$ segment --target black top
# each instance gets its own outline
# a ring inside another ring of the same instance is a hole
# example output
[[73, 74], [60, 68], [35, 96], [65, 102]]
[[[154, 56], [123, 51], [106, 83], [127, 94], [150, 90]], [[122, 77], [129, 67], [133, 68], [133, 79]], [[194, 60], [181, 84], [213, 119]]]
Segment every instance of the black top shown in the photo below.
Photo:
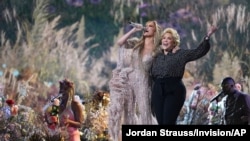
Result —
[[[225, 116], [226, 124], [229, 125], [235, 125], [248, 124], [248, 108], [246, 101], [247, 94], [242, 93], [238, 91], [237, 91], [233, 94], [228, 94], [228, 96], [226, 100], [226, 107]], [[247, 119], [243, 120], [244, 115]]]
[[154, 79], [163, 78], [174, 77], [178, 77], [182, 78], [183, 77], [186, 63], [193, 61], [202, 57], [206, 55], [210, 48], [209, 39], [205, 39], [204, 37], [204, 39], [199, 45], [196, 49], [178, 49], [176, 53], [172, 53], [170, 52], [166, 55], [162, 52], [158, 54], [153, 62], [151, 70], [151, 74]]

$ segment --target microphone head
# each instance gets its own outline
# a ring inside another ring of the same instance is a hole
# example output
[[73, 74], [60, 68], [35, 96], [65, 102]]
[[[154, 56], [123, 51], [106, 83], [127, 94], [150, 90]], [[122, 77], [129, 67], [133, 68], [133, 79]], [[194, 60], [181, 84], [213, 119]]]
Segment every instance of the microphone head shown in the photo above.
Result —
[[136, 23], [129, 21], [128, 23], [133, 27], [142, 27], [140, 28], [144, 31], [147, 31], [146, 27], [143, 27], [141, 24], [137, 23]]
[[55, 99], [59, 99], [63, 96], [61, 95], [63, 94], [59, 93], [60, 94], [55, 97], [51, 99], [51, 102], [54, 102]]
[[222, 90], [220, 93], [213, 97], [210, 101], [211, 102], [213, 102], [215, 99], [218, 103], [218, 101], [221, 101], [219, 100], [225, 96], [225, 94]]

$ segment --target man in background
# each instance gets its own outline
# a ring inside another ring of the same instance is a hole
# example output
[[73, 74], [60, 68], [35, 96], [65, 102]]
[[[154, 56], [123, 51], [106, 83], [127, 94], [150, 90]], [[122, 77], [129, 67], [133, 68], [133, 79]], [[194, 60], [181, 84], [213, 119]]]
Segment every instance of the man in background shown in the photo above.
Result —
[[244, 93], [240, 91], [236, 88], [236, 84], [233, 78], [229, 77], [225, 77], [222, 81], [221, 83], [222, 91], [227, 96], [225, 104], [225, 116], [224, 114], [225, 124], [228, 125], [250, 125], [250, 117], [249, 119], [250, 113], [250, 106], [248, 105], [249, 101], [249, 95]]

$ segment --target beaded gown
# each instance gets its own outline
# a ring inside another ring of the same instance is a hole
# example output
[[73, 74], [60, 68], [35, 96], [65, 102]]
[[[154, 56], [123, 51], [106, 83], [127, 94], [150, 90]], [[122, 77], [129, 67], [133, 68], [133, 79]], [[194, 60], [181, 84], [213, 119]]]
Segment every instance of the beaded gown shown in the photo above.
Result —
[[152, 115], [151, 108], [151, 84], [149, 76], [149, 70], [151, 66], [153, 58], [151, 54], [147, 54], [141, 57], [139, 52], [139, 48], [133, 49], [138, 40], [138, 39], [134, 38], [127, 40], [125, 45], [119, 48], [119, 58], [117, 63], [117, 67], [112, 71], [113, 75], [109, 83], [110, 91], [110, 96], [109, 119], [109, 128], [111, 136], [114, 140], [118, 140], [122, 123], [123, 124], [156, 124], [156, 121]]

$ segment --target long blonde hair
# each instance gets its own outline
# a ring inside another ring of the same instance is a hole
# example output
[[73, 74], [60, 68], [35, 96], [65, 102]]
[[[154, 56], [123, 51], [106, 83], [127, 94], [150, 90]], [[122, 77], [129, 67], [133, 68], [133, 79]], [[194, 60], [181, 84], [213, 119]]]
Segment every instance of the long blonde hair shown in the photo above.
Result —
[[[82, 108], [78, 101], [76, 101], [74, 100], [75, 92], [75, 88], [74, 83], [68, 80], [69, 79], [64, 79], [63, 81], [59, 81], [60, 87], [59, 93], [61, 93], [63, 95], [67, 95], [66, 107], [71, 106], [71, 108], [74, 114], [75, 121], [82, 123], [83, 123], [84, 119]], [[65, 106], [64, 108], [60, 108], [62, 107], [61, 105], [62, 103], [65, 104], [65, 102], [62, 102], [60, 105], [59, 113], [61, 114], [65, 109]], [[64, 98], [63, 100], [65, 100]]]
[[[154, 41], [154, 46], [153, 55], [159, 45], [160, 44], [161, 30], [161, 26], [156, 22], [158, 21], [147, 21], [146, 24], [150, 22], [153, 22], [155, 26]], [[134, 50], [137, 50], [135, 49], [140, 48], [140, 51], [144, 46], [145, 38], [143, 35], [139, 40], [139, 42], [135, 45]]]

